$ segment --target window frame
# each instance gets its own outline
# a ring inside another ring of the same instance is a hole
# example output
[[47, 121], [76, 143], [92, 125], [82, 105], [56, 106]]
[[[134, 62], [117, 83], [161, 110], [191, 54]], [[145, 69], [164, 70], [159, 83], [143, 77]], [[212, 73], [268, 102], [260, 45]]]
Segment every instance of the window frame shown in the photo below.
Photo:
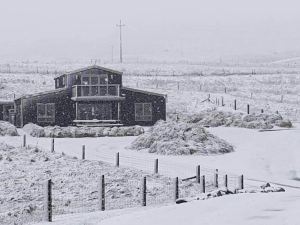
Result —
[[[135, 121], [146, 122], [154, 121], [153, 120], [153, 107], [151, 102], [139, 102], [135, 103]], [[149, 114], [145, 115], [145, 106], [150, 106], [151, 115]], [[137, 108], [139, 107], [142, 106], [142, 115], [137, 115]]]
[[[37, 122], [44, 123], [54, 123], [55, 121], [55, 103], [37, 103]], [[40, 107], [44, 107], [44, 113], [42, 116], [39, 112]], [[48, 114], [48, 107], [53, 107], [53, 108], [49, 110], [52, 111], [52, 115]]]

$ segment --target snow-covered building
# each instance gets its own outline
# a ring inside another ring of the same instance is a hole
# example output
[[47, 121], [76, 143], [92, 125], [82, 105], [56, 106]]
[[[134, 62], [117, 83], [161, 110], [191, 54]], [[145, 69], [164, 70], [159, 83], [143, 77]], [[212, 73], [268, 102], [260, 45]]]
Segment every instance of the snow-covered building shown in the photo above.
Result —
[[43, 126], [48, 125], [57, 125], [62, 126], [75, 125], [80, 126], [84, 125], [91, 126], [99, 126], [144, 125], [153, 125], [157, 120], [166, 120], [166, 95], [124, 87], [122, 84], [122, 72], [109, 69], [95, 65], [70, 72], [60, 75], [55, 78], [55, 90], [28, 95], [15, 99], [15, 123], [18, 127], [22, 127], [28, 123], [35, 123]]

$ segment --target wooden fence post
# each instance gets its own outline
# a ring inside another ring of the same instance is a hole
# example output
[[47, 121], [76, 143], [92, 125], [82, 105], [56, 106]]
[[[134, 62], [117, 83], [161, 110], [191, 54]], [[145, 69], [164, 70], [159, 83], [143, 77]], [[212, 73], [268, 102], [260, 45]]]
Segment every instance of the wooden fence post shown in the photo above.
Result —
[[82, 160], [85, 160], [85, 145], [82, 145]]
[[105, 177], [103, 174], [100, 178], [100, 209], [101, 211], [105, 211]]
[[23, 147], [26, 147], [26, 135], [23, 135]]
[[146, 177], [143, 177], [142, 182], [142, 189], [141, 187], [142, 193], [142, 206], [146, 206], [146, 194], [147, 190], [146, 185]]
[[244, 177], [242, 174], [240, 177], [239, 185], [239, 189], [244, 189]]
[[228, 188], [228, 177], [227, 173], [224, 177], [224, 185], [227, 190]]
[[221, 100], [222, 102], [222, 106], [224, 106], [224, 100], [223, 95]]
[[205, 191], [206, 186], [205, 179], [205, 175], [204, 175], [202, 176], [201, 177], [201, 193], [205, 193], [206, 189]]
[[46, 218], [45, 218], [47, 222], [52, 222], [52, 183], [50, 178], [48, 181], [47, 179], [46, 186], [46, 200], [45, 204], [46, 212]]
[[227, 93], [227, 90], [225, 86], [224, 91], [224, 93]]
[[178, 177], [176, 177], [174, 183], [174, 195], [175, 203], [176, 201], [179, 197], [179, 181]]
[[250, 106], [251, 105], [247, 104], [247, 114], [250, 114]]
[[54, 143], [55, 145], [54, 138], [52, 138], [51, 143], [51, 152], [53, 153], [55, 150]]
[[218, 182], [218, 169], [215, 170], [214, 179], [214, 185], [217, 189], [219, 187]]
[[116, 167], [119, 167], [119, 161], [120, 163], [119, 158], [119, 152], [117, 152], [116, 155]]
[[180, 85], [178, 81], [177, 84], [177, 90], [180, 90]]
[[154, 164], [154, 173], [157, 174], [158, 174], [158, 159], [155, 159]]
[[199, 183], [200, 185], [200, 166], [199, 164], [196, 168], [196, 183]]
[[234, 110], [237, 110], [237, 100], [235, 98], [234, 103]]

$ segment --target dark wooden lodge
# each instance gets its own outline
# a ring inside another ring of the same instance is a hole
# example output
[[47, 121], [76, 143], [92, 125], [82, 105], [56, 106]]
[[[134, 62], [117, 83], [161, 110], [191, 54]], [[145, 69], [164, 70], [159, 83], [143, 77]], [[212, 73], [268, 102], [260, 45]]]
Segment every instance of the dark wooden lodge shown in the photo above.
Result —
[[31, 122], [42, 126], [49, 125], [53, 125], [66, 126], [70, 125], [85, 126], [111, 126], [134, 125], [153, 125], [157, 120], [166, 120], [166, 95], [159, 94], [130, 88], [123, 87], [122, 82], [122, 73], [120, 72], [98, 66], [92, 66], [61, 75], [55, 78], [55, 90], [29, 95], [23, 96], [15, 100], [15, 123], [18, 127], [22, 127], [26, 124]]

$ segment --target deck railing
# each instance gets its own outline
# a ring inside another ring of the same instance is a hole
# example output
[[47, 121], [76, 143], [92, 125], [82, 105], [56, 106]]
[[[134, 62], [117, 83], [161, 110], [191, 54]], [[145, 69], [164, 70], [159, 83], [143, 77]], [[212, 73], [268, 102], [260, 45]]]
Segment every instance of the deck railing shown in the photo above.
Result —
[[110, 96], [120, 96], [120, 90], [119, 85], [115, 84], [111, 84], [107, 85], [74, 85], [72, 88], [72, 97], [91, 97]]

